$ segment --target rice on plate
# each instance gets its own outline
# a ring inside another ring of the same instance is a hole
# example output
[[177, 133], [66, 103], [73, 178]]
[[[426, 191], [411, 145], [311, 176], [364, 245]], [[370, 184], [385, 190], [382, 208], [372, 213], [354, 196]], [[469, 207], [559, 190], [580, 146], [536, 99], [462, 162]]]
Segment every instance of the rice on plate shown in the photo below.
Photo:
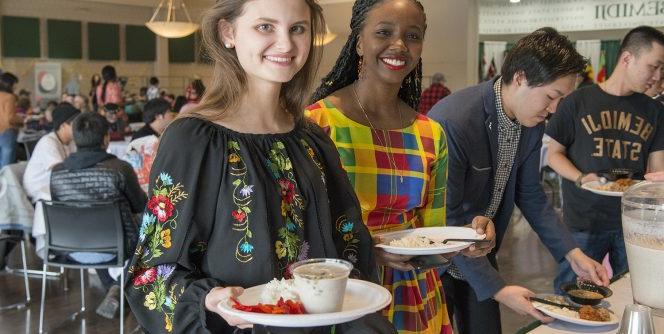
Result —
[[[545, 309], [552, 312], [569, 317], [577, 319], [580, 319], [578, 311], [573, 310], [566, 308], [562, 308], [557, 306], [545, 304], [537, 302], [532, 302]], [[561, 304], [566, 305], [568, 304], [567, 300], [562, 296], [545, 296], [544, 299]]]
[[273, 280], [266, 284], [261, 293], [260, 302], [264, 304], [276, 304], [281, 297], [285, 300], [299, 301], [299, 296], [295, 290], [293, 286], [293, 280], [287, 280], [283, 278], [279, 280], [275, 278]]
[[[419, 235], [409, 235], [399, 239], [395, 239], [390, 241], [389, 245], [395, 247], [420, 248], [435, 247], [439, 247], [446, 246], [442, 242], [442, 240], [434, 239], [425, 236]], [[446, 245], [451, 245], [454, 242], [450, 242]]]

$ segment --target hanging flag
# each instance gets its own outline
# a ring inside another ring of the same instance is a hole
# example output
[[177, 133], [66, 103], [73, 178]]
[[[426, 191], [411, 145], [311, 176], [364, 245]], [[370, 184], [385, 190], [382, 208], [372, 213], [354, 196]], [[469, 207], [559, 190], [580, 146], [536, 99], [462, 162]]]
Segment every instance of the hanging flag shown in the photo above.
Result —
[[606, 67], [605, 52], [606, 51], [602, 50], [600, 55], [599, 66], [599, 70], [597, 75], [596, 82], [599, 83], [604, 82], [606, 79]]
[[593, 68], [589, 61], [584, 71], [584, 75], [594, 81], [595, 78]]

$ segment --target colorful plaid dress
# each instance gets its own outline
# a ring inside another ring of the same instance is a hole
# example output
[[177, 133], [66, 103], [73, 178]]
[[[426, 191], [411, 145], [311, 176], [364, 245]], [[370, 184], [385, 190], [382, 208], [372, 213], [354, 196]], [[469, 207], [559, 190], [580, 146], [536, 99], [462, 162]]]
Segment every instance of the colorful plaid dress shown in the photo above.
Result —
[[[379, 131], [379, 136], [369, 127], [354, 121], [347, 117], [326, 98], [307, 108], [307, 116], [324, 129], [335, 143], [343, 166], [360, 201], [363, 219], [371, 233], [394, 231], [426, 226], [445, 226], [445, 191], [447, 172], [447, 151], [446, 140], [442, 126], [424, 115], [418, 115], [412, 124], [400, 130]], [[401, 333], [453, 333], [448, 316], [439, 273], [435, 270], [405, 272], [385, 267], [382, 271], [382, 283], [393, 295], [392, 304], [383, 312]], [[388, 149], [381, 144], [390, 142]]]

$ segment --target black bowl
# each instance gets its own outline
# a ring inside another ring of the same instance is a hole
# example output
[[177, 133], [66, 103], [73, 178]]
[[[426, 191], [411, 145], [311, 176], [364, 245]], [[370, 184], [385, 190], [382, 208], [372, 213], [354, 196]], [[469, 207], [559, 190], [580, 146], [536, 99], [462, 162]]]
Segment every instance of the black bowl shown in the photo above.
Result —
[[632, 169], [622, 168], [612, 168], [614, 169], [605, 170], [597, 172], [598, 177], [605, 177], [609, 181], [615, 181], [619, 179], [632, 179], [635, 177], [635, 173]]
[[[612, 291], [607, 287], [599, 286], [592, 283], [584, 283], [582, 288], [578, 286], [576, 282], [569, 282], [561, 285], [561, 289], [566, 295], [569, 298], [574, 302], [578, 304], [585, 305], [589, 305], [593, 306], [599, 304], [604, 298], [608, 298], [612, 295]], [[603, 298], [586, 298], [570, 294], [569, 292], [573, 290], [578, 290], [594, 292], [601, 294]]]

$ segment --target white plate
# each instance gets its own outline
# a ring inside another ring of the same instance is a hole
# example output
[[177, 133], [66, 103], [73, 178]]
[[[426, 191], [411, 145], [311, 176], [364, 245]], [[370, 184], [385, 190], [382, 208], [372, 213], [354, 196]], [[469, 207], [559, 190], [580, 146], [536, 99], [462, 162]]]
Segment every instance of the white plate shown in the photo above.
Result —
[[[349, 279], [347, 285], [341, 312], [314, 314], [298, 314], [294, 315], [282, 314], [267, 314], [242, 311], [232, 308], [232, 300], [221, 302], [217, 305], [226, 313], [240, 318], [250, 323], [278, 327], [310, 327], [323, 326], [344, 323], [357, 319], [365, 315], [381, 310], [390, 304], [392, 297], [388, 290], [381, 286], [370, 282], [354, 279]], [[260, 285], [251, 288], [245, 289], [243, 294], [237, 298], [243, 305], [253, 305], [258, 304], [264, 285]]]
[[596, 188], [600, 186], [599, 181], [593, 181], [582, 184], [582, 188], [591, 192], [601, 195], [617, 197], [621, 197], [623, 194], [623, 192], [616, 191], [612, 191], [602, 190]]
[[374, 246], [383, 248], [386, 252], [403, 255], [428, 255], [449, 253], [462, 250], [470, 246], [472, 242], [451, 242], [443, 246], [435, 247], [422, 247], [418, 248], [408, 247], [397, 247], [389, 245], [390, 241], [402, 238], [409, 235], [415, 235], [424, 236], [433, 239], [442, 241], [444, 239], [454, 238], [473, 239], [482, 240], [486, 236], [477, 234], [473, 229], [465, 227], [457, 227], [448, 226], [444, 227], [429, 227], [419, 228], [395, 232], [390, 232], [376, 235], [383, 239], [383, 243]]
[[[531, 302], [536, 309], [549, 316], [556, 319], [567, 322], [580, 325], [597, 327], [602, 326], [614, 325], [620, 323], [618, 318], [613, 312], [609, 312], [610, 316], [610, 320], [605, 322], [585, 320], [554, 312], [546, 308], [544, 304], [537, 302]], [[537, 295], [541, 298], [547, 297], [545, 295]], [[554, 306], [546, 306], [549, 307], [556, 307]]]

